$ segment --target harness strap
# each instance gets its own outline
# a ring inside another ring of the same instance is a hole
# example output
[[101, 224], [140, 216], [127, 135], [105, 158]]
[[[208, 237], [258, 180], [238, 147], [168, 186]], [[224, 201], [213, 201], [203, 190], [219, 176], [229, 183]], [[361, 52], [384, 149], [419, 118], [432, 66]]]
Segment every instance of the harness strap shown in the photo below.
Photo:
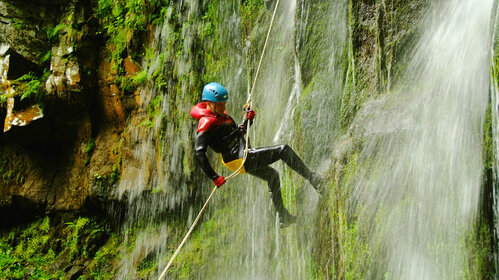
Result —
[[239, 174], [246, 174], [246, 171], [244, 167], [244, 162], [242, 158], [237, 159], [227, 162], [224, 161], [222, 157], [222, 163], [229, 169], [234, 172], [240, 167], [242, 167], [240, 171], [239, 170]]

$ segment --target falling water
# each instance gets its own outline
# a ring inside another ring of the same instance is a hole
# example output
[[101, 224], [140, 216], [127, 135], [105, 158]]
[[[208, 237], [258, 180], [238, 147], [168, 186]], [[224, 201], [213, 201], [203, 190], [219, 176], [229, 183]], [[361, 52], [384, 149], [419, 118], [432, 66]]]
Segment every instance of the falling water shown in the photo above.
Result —
[[[467, 270], [467, 256], [465, 240], [471, 234], [473, 222], [477, 214], [483, 167], [482, 160], [482, 130], [488, 102], [490, 23], [493, 0], [451, 0], [435, 4], [426, 21], [425, 31], [411, 56], [411, 60], [404, 75], [393, 85], [392, 94], [388, 100], [380, 101], [382, 110], [371, 112], [379, 117], [371, 122], [370, 133], [365, 136], [365, 145], [359, 156], [359, 171], [353, 187], [354, 212], [359, 218], [359, 224], [368, 224], [368, 243], [374, 257], [365, 274], [372, 279], [456, 279], [470, 277]], [[397, 129], [383, 130], [387, 123]]]

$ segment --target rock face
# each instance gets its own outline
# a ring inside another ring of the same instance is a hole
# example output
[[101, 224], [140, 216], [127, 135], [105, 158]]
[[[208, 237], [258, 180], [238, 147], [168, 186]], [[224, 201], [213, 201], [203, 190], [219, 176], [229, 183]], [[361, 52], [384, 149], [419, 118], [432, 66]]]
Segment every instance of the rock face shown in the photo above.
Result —
[[[94, 185], [98, 180], [95, 174], [111, 173], [114, 163], [118, 161], [115, 156], [108, 156], [118, 150], [120, 128], [124, 125], [124, 113], [120, 98], [122, 92], [114, 85], [110, 94], [106, 87], [99, 88], [100, 80], [110, 72], [105, 70], [98, 76], [98, 69], [111, 69], [111, 63], [101, 55], [102, 39], [96, 36], [94, 29], [96, 25], [91, 2], [81, 1], [0, 1], [0, 91], [3, 102], [4, 132], [0, 139], [0, 199], [1, 219], [14, 222], [11, 214], [21, 211], [28, 216], [53, 211], [81, 210], [89, 196], [95, 195]], [[107, 133], [104, 127], [112, 128]]]
[[74, 56], [74, 51], [73, 47], [69, 47], [65, 46], [54, 47], [52, 50], [52, 57], [50, 69], [51, 70], [51, 74], [46, 82], [45, 87], [47, 94], [54, 94], [61, 98], [67, 98], [67, 95], [72, 92], [80, 92], [82, 88], [81, 83], [80, 66], [76, 56]]

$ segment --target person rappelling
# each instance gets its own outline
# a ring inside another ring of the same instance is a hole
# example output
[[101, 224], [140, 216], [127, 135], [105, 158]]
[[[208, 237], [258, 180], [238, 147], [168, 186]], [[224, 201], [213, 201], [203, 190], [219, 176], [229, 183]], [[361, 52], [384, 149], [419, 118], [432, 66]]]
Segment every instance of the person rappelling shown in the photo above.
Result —
[[226, 112], [226, 103], [229, 98], [228, 92], [221, 84], [213, 82], [205, 85], [202, 92], [202, 101], [191, 109], [191, 116], [198, 120], [197, 136], [195, 142], [195, 157], [201, 168], [217, 187], [222, 186], [226, 181], [224, 177], [217, 174], [210, 164], [206, 154], [208, 146], [217, 153], [221, 154], [223, 164], [233, 171], [239, 170], [239, 174], [246, 173], [267, 181], [273, 203], [279, 215], [279, 222], [282, 228], [296, 222], [296, 216], [289, 213], [283, 204], [281, 192], [279, 172], [268, 165], [281, 160], [303, 177], [319, 192], [323, 178], [318, 174], [310, 170], [292, 148], [286, 144], [257, 148], [248, 148], [246, 161], [243, 161], [243, 155], [245, 151], [246, 143], [244, 136], [248, 126], [248, 122], [252, 123], [256, 113], [249, 107], [246, 116], [241, 125], [236, 125], [235, 120]]

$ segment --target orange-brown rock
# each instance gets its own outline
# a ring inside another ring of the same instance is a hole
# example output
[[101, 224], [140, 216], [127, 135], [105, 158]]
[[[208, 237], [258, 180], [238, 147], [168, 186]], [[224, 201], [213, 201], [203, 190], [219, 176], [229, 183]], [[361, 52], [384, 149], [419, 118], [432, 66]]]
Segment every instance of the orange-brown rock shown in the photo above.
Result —
[[125, 72], [127, 77], [132, 77], [136, 75], [140, 70], [140, 66], [135, 62], [131, 59], [131, 56], [129, 56], [125, 58], [124, 62], [124, 66]]
[[[104, 122], [108, 123], [117, 128], [122, 128], [125, 123], [125, 114], [123, 105], [121, 99], [122, 94], [119, 88], [115, 83], [117, 72], [112, 70], [113, 63], [104, 58], [99, 67], [99, 81], [98, 81], [100, 92], [97, 96], [99, 105], [102, 111]], [[102, 56], [105, 57], [106, 53]]]

